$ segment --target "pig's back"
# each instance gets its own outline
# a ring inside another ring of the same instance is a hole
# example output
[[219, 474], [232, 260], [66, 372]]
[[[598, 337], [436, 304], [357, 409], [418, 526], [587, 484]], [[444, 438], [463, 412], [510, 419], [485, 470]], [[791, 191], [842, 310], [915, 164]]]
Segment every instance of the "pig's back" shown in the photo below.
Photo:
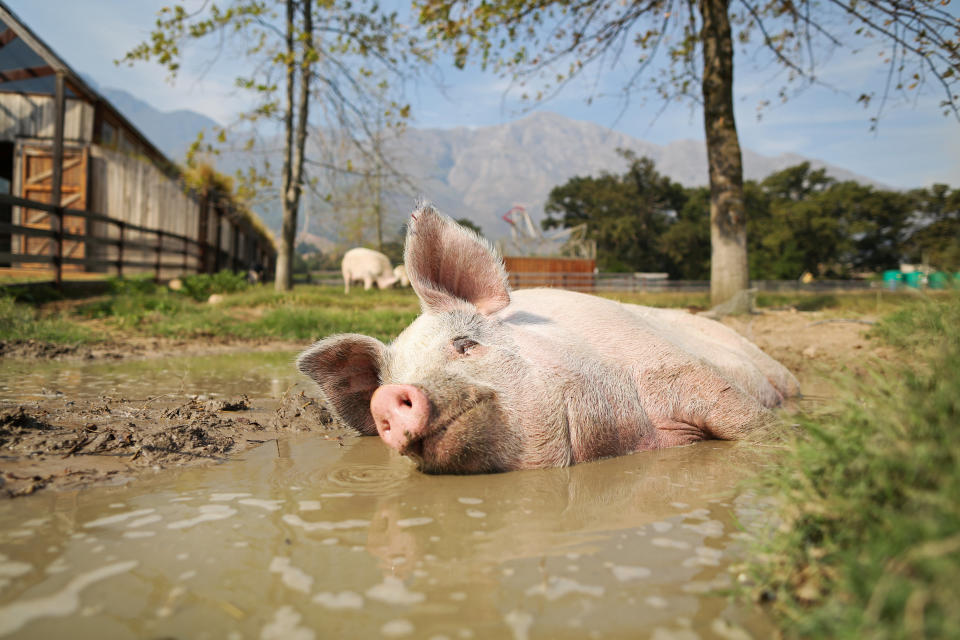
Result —
[[380, 275], [390, 270], [389, 260], [384, 254], [368, 249], [360, 247], [349, 250], [344, 255], [342, 262], [342, 269], [350, 272], [354, 274], [371, 274], [375, 276]]
[[718, 322], [673, 309], [662, 309], [622, 303], [589, 295], [555, 289], [530, 289], [513, 292], [506, 320], [512, 315], [527, 329], [541, 334], [554, 332], [564, 340], [582, 339], [597, 353], [635, 371], [641, 377], [648, 371], [672, 367], [682, 368], [709, 365], [766, 406], [775, 406], [784, 396], [797, 395], [798, 386], [795, 378], [781, 365], [734, 331]]

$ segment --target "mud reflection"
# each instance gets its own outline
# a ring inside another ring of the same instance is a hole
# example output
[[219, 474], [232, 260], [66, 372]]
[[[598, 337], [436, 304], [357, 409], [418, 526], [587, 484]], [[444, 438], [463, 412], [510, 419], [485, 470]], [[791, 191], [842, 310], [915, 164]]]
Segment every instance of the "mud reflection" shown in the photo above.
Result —
[[104, 487], [81, 492], [41, 495], [0, 505], [0, 636], [98, 638], [112, 636], [527, 638], [654, 637], [708, 638], [766, 636], [765, 622], [752, 611], [736, 608], [714, 590], [730, 583], [729, 565], [738, 558], [737, 519], [749, 521], [760, 506], [735, 486], [763, 460], [744, 447], [717, 442], [590, 463], [567, 469], [465, 477], [423, 475], [372, 438], [349, 438], [342, 443], [305, 436], [262, 448], [226, 465], [159, 475], [128, 488]]

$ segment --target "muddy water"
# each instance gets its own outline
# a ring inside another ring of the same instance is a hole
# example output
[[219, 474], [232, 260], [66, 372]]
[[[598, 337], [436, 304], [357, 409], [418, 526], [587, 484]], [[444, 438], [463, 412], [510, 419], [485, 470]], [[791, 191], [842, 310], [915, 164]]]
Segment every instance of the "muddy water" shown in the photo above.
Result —
[[[467, 477], [424, 476], [373, 438], [349, 438], [339, 443], [312, 435], [268, 444], [224, 465], [160, 473], [125, 486], [48, 493], [0, 503], [0, 637], [27, 638], [206, 638], [645, 638], [667, 639], [768, 637], [770, 628], [752, 609], [732, 604], [720, 591], [731, 583], [730, 565], [744, 557], [740, 526], [756, 517], [757, 500], [737, 487], [741, 478], [757, 471], [763, 461], [735, 444], [710, 442], [679, 449], [644, 453], [562, 469]], [[289, 356], [282, 356], [275, 375], [280, 387], [289, 384]]]
[[279, 397], [294, 384], [307, 388], [293, 366], [297, 351], [237, 353], [199, 357], [190, 356], [134, 359], [114, 361], [54, 361], [6, 360], [0, 370], [0, 399], [23, 401], [60, 394], [79, 399], [92, 399], [104, 394], [119, 397], [142, 397], [160, 395], [194, 395], [200, 393], [223, 396], [245, 394], [258, 397]]

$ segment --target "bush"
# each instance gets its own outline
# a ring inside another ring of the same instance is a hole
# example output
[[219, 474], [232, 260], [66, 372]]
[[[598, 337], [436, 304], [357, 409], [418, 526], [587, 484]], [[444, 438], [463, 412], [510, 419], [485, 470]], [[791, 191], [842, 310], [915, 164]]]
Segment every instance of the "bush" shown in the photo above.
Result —
[[146, 274], [142, 274], [124, 278], [111, 277], [109, 281], [109, 289], [111, 294], [115, 296], [147, 295], [156, 293], [163, 288], [156, 284], [152, 275]]
[[224, 294], [242, 291], [250, 286], [244, 274], [239, 273], [228, 270], [222, 270], [215, 274], [196, 274], [186, 275], [181, 278], [182, 286], [181, 293], [199, 301], [205, 301], [212, 294]]

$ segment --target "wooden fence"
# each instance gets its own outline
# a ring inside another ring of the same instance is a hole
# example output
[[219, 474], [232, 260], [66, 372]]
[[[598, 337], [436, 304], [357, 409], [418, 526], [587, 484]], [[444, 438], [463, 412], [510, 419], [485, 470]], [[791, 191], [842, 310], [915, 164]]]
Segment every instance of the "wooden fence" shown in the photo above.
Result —
[[[241, 267], [236, 256], [184, 235], [122, 221], [97, 213], [67, 208], [0, 193], [0, 205], [44, 212], [49, 218], [49, 224], [34, 226], [0, 222], [0, 234], [11, 237], [10, 250], [0, 252], [0, 265], [46, 264], [53, 266], [55, 283], [58, 287], [62, 283], [64, 267], [83, 267], [97, 269], [115, 269], [118, 276], [125, 276], [125, 270], [153, 271], [157, 280], [161, 280], [164, 273], [182, 274], [192, 271], [203, 272], [203, 252], [216, 251], [216, 268], [230, 266], [235, 270]], [[89, 233], [77, 234], [68, 232], [64, 225], [65, 216], [117, 227], [116, 237], [99, 237]], [[108, 247], [112, 255], [74, 258], [64, 255], [64, 242], [75, 242]], [[23, 251], [29, 238], [45, 239], [50, 243], [49, 251], [41, 255]]]

